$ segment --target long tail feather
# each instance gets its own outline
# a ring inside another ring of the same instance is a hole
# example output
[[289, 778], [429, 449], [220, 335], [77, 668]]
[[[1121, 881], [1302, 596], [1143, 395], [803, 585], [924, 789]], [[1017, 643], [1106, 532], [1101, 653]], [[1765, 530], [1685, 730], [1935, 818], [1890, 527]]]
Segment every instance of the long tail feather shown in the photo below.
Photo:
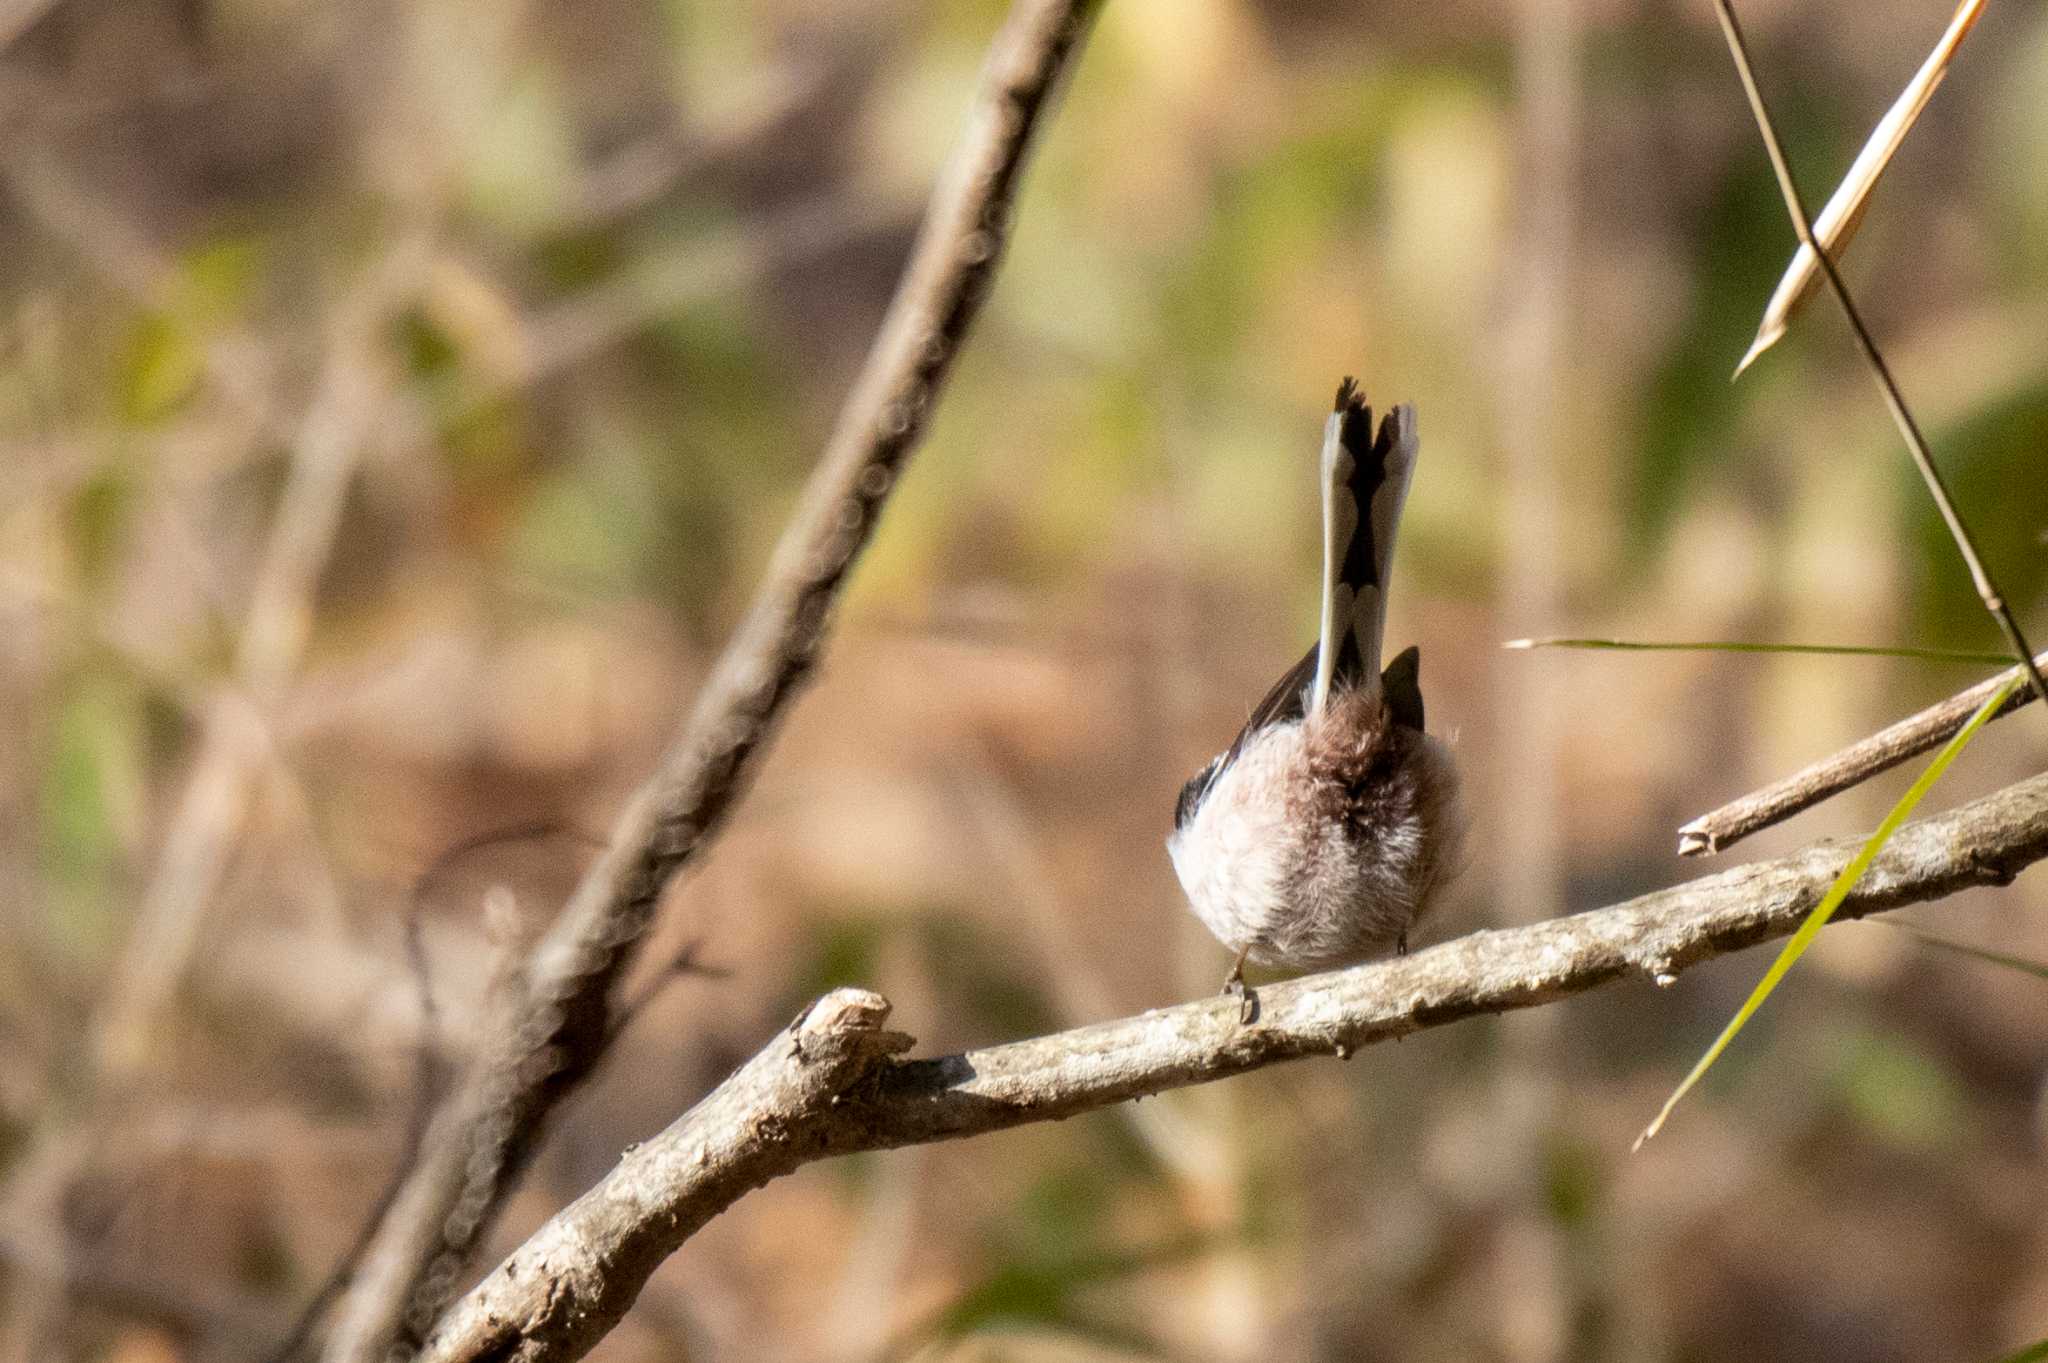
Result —
[[1396, 405], [1373, 435], [1372, 414], [1352, 378], [1345, 378], [1338, 391], [1335, 408], [1326, 425], [1322, 454], [1324, 529], [1323, 586], [1318, 658], [1311, 707], [1320, 710], [1334, 685], [1377, 687], [1386, 607], [1386, 594], [1397, 527], [1419, 448], [1413, 407]]

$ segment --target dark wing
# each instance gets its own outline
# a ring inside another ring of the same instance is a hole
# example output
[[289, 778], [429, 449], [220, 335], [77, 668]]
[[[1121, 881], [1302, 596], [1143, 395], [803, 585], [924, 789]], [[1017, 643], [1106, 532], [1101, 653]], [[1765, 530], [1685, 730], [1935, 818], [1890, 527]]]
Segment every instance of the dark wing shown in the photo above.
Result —
[[1183, 830], [1193, 818], [1209, 788], [1221, 768], [1223, 757], [1219, 755], [1211, 760], [1200, 772], [1185, 783], [1178, 798], [1174, 820], [1175, 831]]
[[1234, 761], [1251, 739], [1259, 732], [1274, 725], [1301, 719], [1306, 715], [1307, 688], [1313, 682], [1318, 660], [1318, 646], [1312, 644], [1304, 656], [1279, 679], [1254, 709], [1224, 758], [1225, 766]]
[[1312, 644], [1303, 658], [1278, 680], [1255, 708], [1230, 747], [1184, 785], [1176, 807], [1175, 828], [1180, 829], [1189, 822], [1215, 779], [1238, 758], [1244, 748], [1257, 733], [1274, 725], [1299, 720], [1306, 714], [1307, 691], [1314, 681], [1318, 648]]
[[1425, 728], [1424, 705], [1419, 683], [1419, 649], [1411, 645], [1392, 660], [1380, 675], [1386, 705], [1394, 724], [1420, 732]]

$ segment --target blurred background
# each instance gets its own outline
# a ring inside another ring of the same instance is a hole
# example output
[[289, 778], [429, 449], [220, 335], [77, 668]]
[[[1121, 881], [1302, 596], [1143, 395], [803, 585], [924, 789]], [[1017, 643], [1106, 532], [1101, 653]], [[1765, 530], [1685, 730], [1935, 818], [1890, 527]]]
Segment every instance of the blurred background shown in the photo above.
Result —
[[[401, 1144], [424, 1017], [404, 925], [420, 923], [443, 1061], [467, 1053], [477, 999], [550, 915], [663, 743], [744, 605], [876, 324], [1003, 7], [998, 3], [363, 0], [10, 0], [0, 24], [0, 1361], [260, 1358], [349, 1242]], [[1548, 633], [1997, 647], [1833, 306], [1822, 301], [1735, 387], [1727, 381], [1794, 241], [1708, 4], [1354, 6], [1327, 0], [1110, 0], [1027, 179], [1013, 251], [932, 427], [854, 580], [831, 648], [730, 829], [667, 902], [642, 977], [687, 948], [719, 972], [660, 985], [595, 1083], [568, 1105], [487, 1254], [493, 1260], [837, 982], [882, 989], [925, 1054], [1001, 1041], [1213, 992], [1227, 958], [1184, 910], [1162, 847], [1180, 782], [1220, 746], [1313, 630], [1318, 428], [1340, 374], [1418, 407], [1426, 452], [1402, 535], [1390, 638], [1422, 643], [1432, 726], [1454, 736], [1472, 794], [1474, 862], [1420, 941], [1597, 906], [1699, 873], [1672, 853], [1678, 823], [1977, 679], [1983, 668], [1873, 660], [1502, 652], [1502, 640]], [[2043, 1092], [2048, 985], [1875, 923], [1834, 928], [1657, 1142], [1628, 1144], [1764, 969], [1764, 951], [1538, 1010], [976, 1141], [813, 1166], [749, 1196], [664, 1266], [599, 1359], [1992, 1360], [2048, 1334]], [[2047, 635], [2048, 13], [1993, 5], [1878, 195], [1846, 268], [2022, 621]], [[1795, 165], [1816, 205], [1949, 19], [1939, 3], [1756, 0], [1743, 8]], [[2048, 961], [2043, 874], [1896, 916], [1960, 942]], [[1933, 798], [1946, 806], [2039, 769], [2045, 719], [2029, 710], [1988, 730]], [[1871, 827], [1910, 777], [1900, 772], [1740, 847], [1736, 861]], [[477, 834], [537, 824], [553, 832], [461, 850]]]

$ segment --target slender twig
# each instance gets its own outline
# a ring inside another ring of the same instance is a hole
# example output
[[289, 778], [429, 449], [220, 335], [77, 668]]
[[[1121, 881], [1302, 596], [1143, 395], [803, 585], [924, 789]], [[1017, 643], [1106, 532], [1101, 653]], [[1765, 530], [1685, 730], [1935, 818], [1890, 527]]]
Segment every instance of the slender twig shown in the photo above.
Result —
[[2014, 616], [1977, 552], [1972, 536], [1957, 511], [1919, 427], [1846, 286], [1830, 253], [1817, 245], [1812, 221], [1791, 175], [1789, 164], [1757, 84], [1748, 49], [1730, 0], [1715, 0], [1722, 27], [1800, 242], [1813, 253], [1845, 315], [1884, 396], [1888, 408], [1971, 575], [1978, 594], [2004, 634], [2016, 662], [2026, 670], [2034, 695], [2048, 702], [2048, 684]]
[[419, 1015], [419, 1033], [414, 1045], [414, 1090], [400, 1147], [393, 1170], [364, 1218], [353, 1241], [308, 1299], [278, 1344], [265, 1357], [269, 1363], [291, 1363], [307, 1344], [321, 1317], [347, 1285], [370, 1246], [378, 1225], [393, 1203], [422, 1146], [442, 1087], [440, 1012], [433, 992], [432, 971], [422, 935], [424, 875], [416, 884], [405, 919], [404, 944], [408, 970], [414, 984]]
[[[424, 939], [425, 906], [439, 883], [464, 856], [485, 848], [579, 830], [561, 820], [547, 819], [490, 830], [464, 839], [444, 850], [414, 880], [404, 920], [403, 943], [408, 973], [413, 983], [419, 1025], [414, 1047], [414, 1090], [399, 1151], [387, 1180], [366, 1212], [353, 1241], [319, 1285], [268, 1357], [269, 1363], [291, 1363], [308, 1344], [322, 1316], [351, 1281], [417, 1161], [445, 1085], [445, 1065], [442, 1058], [441, 1014], [434, 990], [432, 965]], [[499, 977], [511, 962], [500, 961], [492, 974]]]
[[373, 1246], [324, 1356], [359, 1363], [384, 1356], [390, 1339], [415, 1340], [448, 1295], [452, 1280], [533, 1150], [546, 1116], [594, 1067], [612, 1030], [609, 992], [642, 943], [662, 891], [725, 820], [788, 703], [815, 663], [838, 591], [916, 443], [989, 286], [1006, 240], [1024, 155], [1079, 44], [1092, 0], [1019, 0], [993, 44], [963, 138], [933, 195], [903, 280], [755, 601], [653, 778], [630, 800], [602, 854], [530, 958], [527, 989], [487, 1031], [487, 1048], [434, 1124], [422, 1162]]
[[730, 974], [730, 970], [698, 961], [698, 954], [703, 948], [703, 939], [692, 939], [679, 948], [662, 968], [615, 1008], [608, 1045], [632, 1025], [645, 1011], [674, 985], [685, 978], [726, 979]]
[[[1690, 821], [1680, 829], [1679, 854], [1689, 856], [1716, 853], [1755, 832], [1775, 824], [1947, 741], [2013, 675], [2011, 669], [1919, 712], [1767, 786]], [[1999, 719], [2035, 699], [2031, 690], [2021, 690], [1991, 718]], [[2048, 651], [2036, 661], [2048, 668]]]
[[[1827, 842], [1776, 861], [1743, 866], [1609, 907], [1514, 929], [1483, 931], [1411, 955], [1261, 988], [1260, 1022], [1241, 1026], [1238, 1001], [1218, 997], [964, 1054], [909, 1061], [894, 1059], [909, 1040], [881, 1030], [889, 1005], [866, 990], [842, 990], [829, 997], [660, 1135], [628, 1152], [611, 1174], [544, 1226], [450, 1310], [422, 1352], [424, 1363], [551, 1362], [581, 1358], [621, 1319], [656, 1265], [746, 1192], [807, 1162], [858, 1152], [962, 1138], [1075, 1114], [1312, 1055], [1347, 1057], [1364, 1046], [1462, 1019], [1544, 1004], [1634, 975], [1670, 985], [1683, 967], [1793, 932], [1856, 851], [1855, 843]], [[1857, 917], [1985, 884], [2003, 884], [2048, 853], [2048, 777], [2040, 775], [1945, 815], [1901, 828], [1843, 904], [1839, 917]]]
[[1501, 646], [1504, 650], [1524, 651], [1553, 648], [1634, 652], [1719, 652], [1745, 654], [1776, 654], [1810, 656], [1845, 656], [1895, 658], [1924, 661], [1999, 665], [2008, 659], [2003, 652], [1993, 653], [1904, 646], [1874, 645], [1870, 646], [1730, 641], [1654, 641], [1556, 636], [1507, 640]]

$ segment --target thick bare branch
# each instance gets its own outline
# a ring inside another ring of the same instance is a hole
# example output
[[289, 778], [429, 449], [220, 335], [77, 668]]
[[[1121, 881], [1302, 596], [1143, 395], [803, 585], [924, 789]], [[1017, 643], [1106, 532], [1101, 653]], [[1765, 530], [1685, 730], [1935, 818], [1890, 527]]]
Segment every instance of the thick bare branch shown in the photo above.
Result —
[[[425, 1357], [515, 1359], [544, 1347], [548, 1357], [581, 1358], [621, 1318], [655, 1267], [682, 1241], [735, 1200], [739, 1193], [824, 1154], [805, 1130], [812, 1114], [828, 1110], [856, 1083], [873, 1077], [880, 1061], [911, 1046], [911, 1038], [881, 1030], [890, 1006], [878, 994], [844, 988], [817, 1002], [770, 1045], [655, 1139], [633, 1150], [614, 1173], [548, 1223], [464, 1302], [475, 1305], [435, 1334]], [[675, 1177], [677, 1170], [696, 1171], [691, 1188]], [[535, 1284], [543, 1285], [539, 1298], [524, 1295]]]
[[[880, 1030], [888, 1006], [876, 995], [849, 989], [830, 996], [655, 1140], [628, 1151], [614, 1173], [557, 1216], [451, 1309], [423, 1352], [428, 1363], [551, 1362], [581, 1358], [624, 1313], [658, 1262], [744, 1193], [804, 1163], [837, 1155], [961, 1137], [1053, 1119], [1307, 1055], [1347, 1056], [1366, 1045], [1469, 1017], [1551, 1002], [1634, 973], [1668, 984], [1693, 963], [1793, 932], [1857, 848], [1854, 842], [1828, 842], [1776, 861], [1743, 866], [1613, 906], [1522, 928], [1478, 932], [1420, 953], [1262, 988], [1258, 1022], [1240, 1026], [1236, 999], [1218, 997], [1034, 1039], [935, 1059], [894, 1060], [908, 1041]], [[1899, 831], [1838, 913], [1851, 918], [1985, 884], [2003, 884], [2048, 853], [2048, 775]]]
[[[1919, 712], [1763, 788], [1698, 817], [1681, 827], [1678, 852], [1689, 857], [1719, 852], [1747, 836], [1786, 819], [1946, 741], [2010, 678], [2005, 672]], [[2001, 718], [2035, 699], [2031, 690], [2021, 690], [1991, 718]], [[2036, 659], [2038, 666], [2048, 670], [2048, 651]]]
[[526, 1157], [553, 1105], [589, 1072], [611, 1034], [609, 992], [643, 938], [661, 891], [721, 824], [788, 702], [815, 662], [835, 597], [925, 423], [989, 285], [1006, 239], [1025, 153], [1085, 30], [1091, 0], [1019, 0], [992, 47], [963, 137], [931, 200], [919, 238], [873, 347], [767, 573], [765, 584], [653, 778], [629, 801], [610, 842], [533, 955], [528, 988], [488, 1034], [498, 1038], [436, 1122], [423, 1161], [365, 1261], [363, 1279], [330, 1340], [326, 1358], [360, 1363], [383, 1356], [396, 1329], [406, 1338], [423, 1328]]

